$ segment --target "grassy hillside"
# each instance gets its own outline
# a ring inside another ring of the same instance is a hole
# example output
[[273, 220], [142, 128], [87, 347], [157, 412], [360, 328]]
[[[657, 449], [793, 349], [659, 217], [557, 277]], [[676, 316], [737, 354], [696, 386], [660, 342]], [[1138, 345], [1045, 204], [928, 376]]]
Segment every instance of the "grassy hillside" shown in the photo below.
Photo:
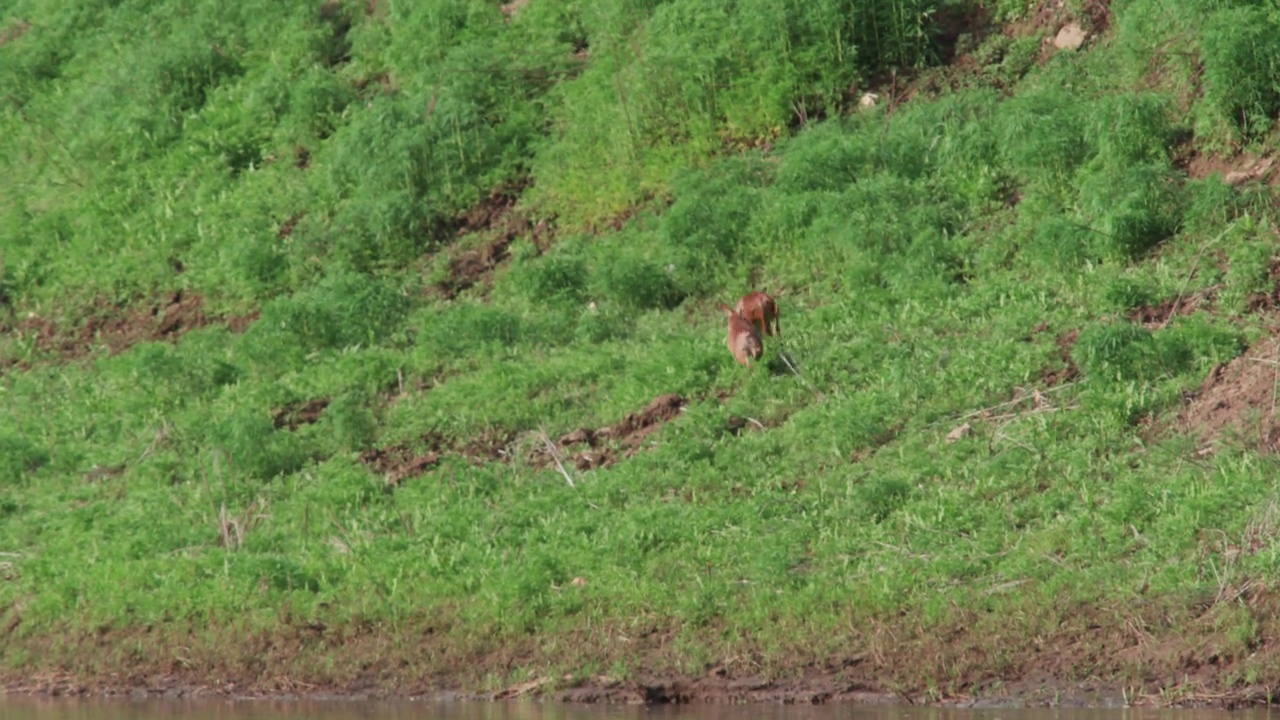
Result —
[[[1061, 684], [1092, 678], [1183, 698], [1202, 690], [1244, 697], [1280, 670], [1274, 577], [1280, 566], [1280, 502], [1275, 483], [1277, 211], [1271, 164], [1280, 94], [1280, 9], [1269, 3], [1149, 0], [972, 4], [958, 0], [658, 0], [257, 3], [0, 1], [0, 665], [7, 679], [126, 683], [165, 677], [255, 689], [489, 687], [554, 676], [539, 689], [677, 674], [779, 679], [823, 672], [852, 686], [944, 697], [1042, 677]], [[764, 286], [779, 298], [783, 335], [750, 372], [732, 361], [715, 304]], [[1056, 49], [1052, 38], [1067, 23], [1088, 33], [1082, 50]]]

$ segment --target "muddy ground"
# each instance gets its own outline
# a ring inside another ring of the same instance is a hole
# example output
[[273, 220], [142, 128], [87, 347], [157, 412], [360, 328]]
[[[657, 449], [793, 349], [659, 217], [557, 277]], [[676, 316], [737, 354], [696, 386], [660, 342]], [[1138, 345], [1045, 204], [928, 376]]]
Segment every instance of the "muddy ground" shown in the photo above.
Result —
[[[212, 324], [225, 324], [232, 332], [241, 333], [258, 318], [257, 312], [241, 316], [209, 317], [204, 310], [204, 298], [196, 293], [179, 289], [121, 306], [101, 297], [71, 315], [78, 320], [56, 320], [31, 313], [20, 319], [0, 320], [0, 334], [11, 334], [21, 341], [30, 341], [40, 362], [63, 363], [86, 358], [104, 349], [110, 355], [118, 354], [141, 342], [154, 341], [175, 342], [188, 331]], [[33, 363], [16, 358], [0, 356], [0, 369], [11, 366], [26, 370]]]
[[[1065, 605], [997, 617], [983, 611], [960, 611], [943, 625], [924, 628], [912, 618], [857, 621], [842, 636], [843, 654], [819, 656], [803, 638], [768, 653], [745, 638], [727, 646], [717, 630], [682, 632], [678, 625], [604, 624], [557, 633], [555, 637], [464, 635], [451, 631], [448, 617], [423, 618], [398, 626], [395, 637], [372, 625], [327, 626], [323, 621], [284, 618], [272, 631], [247, 631], [230, 624], [219, 631], [142, 628], [126, 631], [96, 629], [59, 640], [60, 661], [43, 660], [44, 673], [22, 675], [0, 670], [0, 684], [7, 692], [57, 696], [397, 698], [500, 700], [521, 697], [576, 703], [674, 704], [755, 703], [884, 703], [980, 707], [1165, 705], [1236, 708], [1267, 703], [1280, 661], [1280, 601], [1268, 588], [1242, 585], [1216, 597], [1178, 603], [1156, 599], [1135, 605], [1130, 598], [1107, 606]], [[1258, 644], [1239, 648], [1217, 627], [1219, 610], [1244, 605], [1259, 619]], [[694, 671], [677, 672], [685, 642], [693, 641], [711, 650], [715, 660]], [[616, 662], [631, 668], [625, 678], [573, 670], [580, 667], [612, 668]], [[493, 688], [492, 677], [517, 678]]]

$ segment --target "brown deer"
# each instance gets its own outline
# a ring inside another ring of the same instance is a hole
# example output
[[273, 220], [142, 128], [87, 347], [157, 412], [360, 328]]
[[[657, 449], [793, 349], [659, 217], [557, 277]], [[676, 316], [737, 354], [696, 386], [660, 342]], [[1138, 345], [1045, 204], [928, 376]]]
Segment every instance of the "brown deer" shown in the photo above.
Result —
[[718, 307], [728, 315], [727, 345], [736, 360], [741, 364], [749, 368], [753, 359], [759, 359], [763, 353], [763, 344], [760, 336], [755, 326], [736, 310], [722, 303]]
[[754, 291], [742, 297], [737, 303], [736, 311], [754, 325], [758, 325], [760, 335], [780, 335], [780, 327], [778, 323], [779, 313], [776, 301], [771, 296], [764, 292]]

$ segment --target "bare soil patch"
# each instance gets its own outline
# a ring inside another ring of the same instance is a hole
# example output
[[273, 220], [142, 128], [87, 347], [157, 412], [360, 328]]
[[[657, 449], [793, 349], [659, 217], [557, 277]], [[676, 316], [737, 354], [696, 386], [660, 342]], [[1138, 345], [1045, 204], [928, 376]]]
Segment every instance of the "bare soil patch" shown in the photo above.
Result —
[[364, 450], [360, 456], [361, 461], [384, 476], [385, 488], [389, 490], [399, 486], [407, 479], [423, 474], [436, 465], [440, 459], [440, 453], [436, 451], [429, 451], [424, 454], [416, 454], [408, 445], [394, 445], [389, 447]]
[[1074, 381], [1079, 375], [1079, 370], [1071, 356], [1072, 350], [1079, 336], [1079, 330], [1071, 330], [1058, 336], [1056, 340], [1057, 351], [1054, 356], [1056, 362], [1052, 362], [1041, 371], [1042, 382], [1049, 388]]
[[[140, 342], [153, 341], [176, 341], [188, 331], [214, 323], [223, 323], [234, 332], [241, 332], [259, 316], [256, 312], [247, 315], [216, 318], [208, 318], [203, 309], [204, 299], [198, 294], [181, 289], [123, 307], [100, 297], [77, 316], [84, 319], [73, 326], [32, 314], [12, 324], [0, 324], [0, 333], [14, 333], [21, 339], [33, 338], [36, 351], [50, 356], [53, 362], [68, 362], [87, 357], [103, 346], [113, 356]], [[0, 366], [27, 365], [10, 358], [0, 359]]]
[[1234, 156], [1215, 153], [1203, 153], [1188, 144], [1174, 154], [1173, 160], [1176, 167], [1184, 171], [1189, 178], [1197, 179], [1217, 175], [1227, 184], [1237, 186], [1256, 181], [1264, 182], [1269, 185], [1280, 183], [1280, 173], [1276, 172], [1275, 156], [1268, 154], [1259, 157], [1249, 153], [1242, 153]]
[[534, 224], [521, 212], [515, 209], [519, 195], [528, 184], [518, 183], [511, 186], [496, 188], [483, 200], [457, 219], [457, 237], [462, 238], [472, 235], [482, 235], [486, 237], [479, 246], [457, 252], [448, 260], [448, 276], [436, 284], [436, 291], [445, 298], [452, 299], [465, 290], [488, 281], [494, 269], [507, 258], [510, 245], [518, 237], [531, 231], [535, 243], [542, 243], [552, 230], [546, 220]]
[[[678, 394], [666, 394], [656, 398], [640, 411], [631, 413], [615, 424], [595, 429], [580, 428], [564, 435], [554, 444], [554, 450], [545, 444], [535, 446], [528, 456], [529, 462], [539, 467], [551, 467], [557, 460], [564, 464], [571, 464], [580, 471], [608, 467], [623, 459], [635, 455], [642, 447], [645, 440], [665, 423], [678, 416], [688, 401]], [[569, 451], [566, 456], [560, 450]]]
[[1179, 415], [1178, 422], [1182, 429], [1205, 443], [1204, 453], [1211, 452], [1213, 447], [1226, 439], [1236, 439], [1255, 451], [1270, 453], [1280, 449], [1280, 422], [1276, 417], [1277, 385], [1280, 380], [1280, 339], [1272, 338], [1252, 346], [1244, 355], [1228, 363], [1218, 365], [1210, 372], [1195, 395]]
[[23, 20], [15, 20], [7, 27], [0, 29], [0, 46], [16, 40], [20, 38], [28, 32], [33, 27], [30, 22]]
[[[1280, 604], [1269, 585], [1226, 585], [1216, 598], [1129, 598], [1096, 604], [1054, 602], [1008, 614], [955, 608], [947, 619], [923, 624], [914, 615], [853, 619], [841, 627], [840, 651], [816, 649], [831, 646], [830, 638], [799, 637], [765, 646], [745, 632], [728, 641], [722, 622], [700, 629], [656, 617], [638, 629], [633, 622], [596, 621], [552, 634], [465, 632], [444, 607], [398, 623], [393, 634], [379, 622], [281, 614], [277, 627], [252, 630], [231, 620], [216, 628], [182, 627], [180, 623], [132, 628], [104, 628], [68, 631], [56, 641], [0, 629], [0, 635], [19, 648], [40, 647], [24, 670], [0, 669], [0, 687], [11, 693], [88, 696], [92, 695], [369, 698], [412, 697], [494, 700], [524, 696], [567, 702], [675, 704], [886, 702], [987, 707], [1165, 705], [1235, 708], [1267, 703], [1267, 687], [1242, 681], [1247, 676], [1272, 677], [1280, 657], [1277, 628]], [[1221, 611], [1243, 607], [1258, 621], [1257, 642], [1245, 649], [1221, 630]], [[682, 670], [691, 644], [705, 649], [709, 660], [697, 668]], [[494, 689], [484, 683], [518, 670], [531, 679]], [[628, 668], [625, 679], [576, 669], [613, 667], [616, 662]], [[567, 583], [559, 592], [587, 592], [590, 577], [579, 583]]]
[[488, 462], [510, 460], [515, 434], [500, 430], [491, 430], [461, 441], [456, 441], [435, 433], [424, 435], [415, 441], [407, 441], [380, 448], [373, 448], [363, 451], [360, 456], [361, 461], [383, 475], [388, 490], [395, 488], [408, 479], [425, 473], [437, 465], [446, 454], [462, 457], [474, 465], [479, 465]]
[[318, 421], [322, 413], [328, 406], [331, 401], [327, 398], [316, 398], [309, 400], [293, 402], [273, 410], [273, 419], [274, 425], [277, 429], [286, 428], [293, 431], [304, 425], [313, 424]]
[[1144, 305], [1131, 311], [1127, 316], [1131, 321], [1141, 324], [1149, 330], [1165, 326], [1173, 317], [1190, 315], [1200, 308], [1211, 309], [1221, 285], [1214, 285], [1167, 299], [1154, 305]]
[[564, 466], [585, 470], [608, 467], [639, 452], [647, 438], [665, 423], [679, 415], [687, 400], [679, 395], [667, 394], [658, 397], [641, 410], [629, 414], [617, 423], [599, 428], [579, 428], [554, 441], [535, 436], [529, 438], [528, 449], [523, 455], [516, 449], [521, 440], [517, 434], [499, 429], [494, 429], [461, 441], [453, 440], [437, 434], [424, 435], [416, 441], [366, 450], [361, 455], [361, 461], [385, 477], [387, 488], [394, 488], [408, 479], [425, 473], [437, 465], [444, 456], [452, 455], [477, 465], [490, 462], [514, 462], [518, 456], [533, 467], [541, 469], [555, 467], [557, 462]]

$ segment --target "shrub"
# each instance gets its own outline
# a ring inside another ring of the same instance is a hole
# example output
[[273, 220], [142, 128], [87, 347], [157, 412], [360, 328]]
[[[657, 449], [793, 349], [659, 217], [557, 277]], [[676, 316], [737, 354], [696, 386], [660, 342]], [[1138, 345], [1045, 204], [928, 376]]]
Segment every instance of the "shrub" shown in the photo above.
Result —
[[602, 297], [613, 299], [623, 306], [635, 310], [672, 309], [683, 300], [683, 295], [673, 280], [674, 266], [670, 271], [651, 260], [623, 250], [600, 265], [596, 270], [597, 294]]
[[385, 339], [399, 326], [408, 308], [407, 298], [387, 280], [349, 272], [327, 276], [314, 287], [291, 297], [274, 300], [265, 307], [258, 325], [291, 334], [311, 347], [334, 348], [358, 344], [375, 344]]
[[692, 294], [705, 295], [718, 286], [717, 277], [735, 262], [742, 262], [742, 251], [746, 244], [746, 229], [750, 223], [757, 201], [757, 192], [739, 182], [734, 172], [717, 172], [734, 168], [734, 163], [725, 163], [708, 172], [690, 173], [678, 179], [675, 189], [676, 200], [663, 217], [660, 231], [664, 242], [672, 251], [679, 286]]
[[1211, 14], [1204, 25], [1201, 38], [1204, 72], [1205, 100], [1213, 105], [1222, 118], [1232, 125], [1247, 139], [1259, 138], [1269, 130], [1280, 105], [1280, 23], [1271, 11], [1257, 6], [1247, 7], [1225, 7]]
[[1150, 283], [1143, 278], [1130, 275], [1124, 275], [1113, 279], [1107, 283], [1103, 292], [1103, 298], [1112, 308], [1122, 311], [1126, 311], [1153, 303], [1156, 298]]
[[1002, 153], [1011, 171], [1023, 183], [1047, 187], [1066, 185], [1072, 174], [1090, 155], [1090, 145], [1087, 139], [1084, 109], [1077, 97], [1061, 89], [1035, 89], [1014, 97], [1001, 105], [996, 116]]
[[345, 451], [353, 451], [365, 448], [376, 436], [378, 427], [376, 418], [369, 406], [368, 399], [362, 391], [350, 391], [337, 395], [325, 409], [323, 419], [331, 429], [332, 435], [337, 445]]
[[10, 431], [0, 432], [0, 484], [17, 484], [23, 482], [28, 474], [34, 472], [51, 461], [48, 453], [21, 435]]
[[307, 460], [307, 454], [300, 440], [295, 434], [285, 431], [279, 431], [274, 427], [270, 414], [251, 404], [243, 404], [225, 416], [214, 420], [208, 432], [210, 444], [225, 453], [231, 468], [249, 478], [265, 480], [298, 470]]
[[1187, 317], [1175, 318], [1168, 327], [1154, 334], [1157, 353], [1167, 371], [1177, 373], [1193, 370], [1203, 372], [1219, 363], [1228, 361], [1238, 356], [1245, 348], [1245, 339], [1237, 328], [1218, 326], [1203, 314], [1198, 313]]
[[1044, 218], [1030, 221], [1029, 235], [1024, 250], [1027, 257], [1034, 263], [1053, 269], [1063, 269], [1075, 266], [1096, 255], [1095, 247], [1097, 243], [1096, 234], [1081, 223], [1057, 213]]
[[1082, 172], [1079, 181], [1079, 195], [1082, 208], [1100, 236], [1104, 253], [1122, 259], [1136, 258], [1177, 232], [1181, 224], [1182, 191], [1176, 175], [1167, 165], [1157, 164], [1118, 165], [1107, 162], [1094, 165]]
[[[1276, 290], [1277, 278], [1274, 273], [1277, 260], [1277, 249], [1270, 233], [1256, 234], [1243, 230], [1245, 237], [1229, 247], [1222, 297], [1224, 306], [1238, 312], [1245, 309], [1251, 295]], [[1252, 222], [1246, 224], [1256, 227]]]
[[587, 285], [587, 270], [585, 262], [581, 258], [559, 253], [555, 253], [515, 264], [508, 276], [508, 280], [522, 296], [535, 305], [548, 303], [563, 302], [577, 303], [581, 301]]
[[1152, 380], [1161, 370], [1161, 360], [1151, 333], [1144, 328], [1127, 322], [1118, 321], [1092, 325], [1082, 330], [1071, 352], [1073, 360], [1087, 375], [1104, 380]]
[[1091, 104], [1087, 132], [1096, 153], [1095, 161], [1112, 165], [1135, 164], [1168, 164], [1168, 147], [1174, 135], [1174, 128], [1170, 120], [1170, 105], [1165, 97], [1149, 93], [1126, 93], [1105, 97]]
[[582, 311], [575, 329], [575, 340], [596, 344], [612, 340], [624, 339], [632, 333], [633, 322], [630, 316], [612, 304], [603, 303], [594, 309], [588, 308]]
[[462, 353], [493, 343], [513, 346], [522, 336], [522, 323], [520, 317], [508, 310], [484, 304], [466, 302], [456, 304], [426, 322], [420, 334], [424, 342], [429, 343], [447, 352]]

